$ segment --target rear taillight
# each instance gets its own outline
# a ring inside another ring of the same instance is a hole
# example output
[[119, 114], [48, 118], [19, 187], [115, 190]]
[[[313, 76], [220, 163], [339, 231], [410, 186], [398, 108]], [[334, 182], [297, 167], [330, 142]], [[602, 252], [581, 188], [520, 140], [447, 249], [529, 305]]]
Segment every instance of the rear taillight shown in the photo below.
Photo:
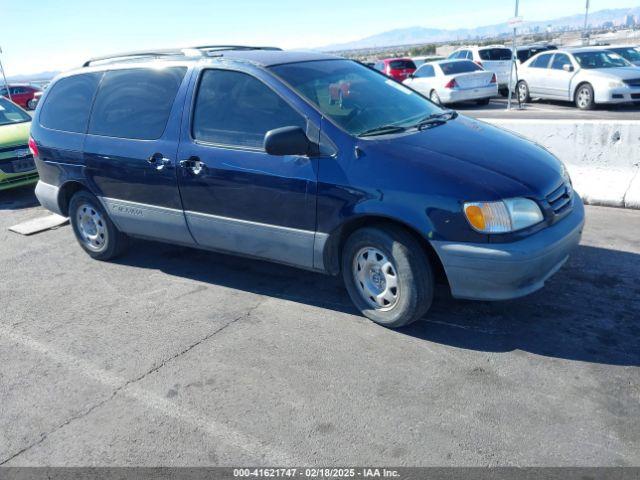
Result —
[[455, 88], [458, 86], [456, 81], [455, 78], [453, 78], [446, 84], [445, 84], [444, 88], [451, 89]]
[[30, 151], [34, 158], [39, 156], [39, 153], [37, 144], [34, 139], [30, 137], [28, 142], [28, 146]]
[[491, 79], [490, 83], [493, 84], [497, 83], [497, 78], [495, 74], [493, 74]]

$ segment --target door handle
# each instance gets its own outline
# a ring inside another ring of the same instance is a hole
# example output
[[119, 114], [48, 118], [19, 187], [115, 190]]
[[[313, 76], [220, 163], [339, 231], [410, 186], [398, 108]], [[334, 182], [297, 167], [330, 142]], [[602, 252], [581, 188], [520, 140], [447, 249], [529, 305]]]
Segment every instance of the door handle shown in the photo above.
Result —
[[155, 153], [149, 157], [147, 161], [150, 165], [154, 166], [156, 170], [161, 171], [166, 167], [170, 167], [172, 163], [170, 159], [165, 157], [160, 153]]
[[190, 170], [194, 175], [198, 175], [207, 167], [205, 163], [197, 156], [191, 156], [190, 158], [185, 160], [181, 160], [179, 163], [181, 167]]

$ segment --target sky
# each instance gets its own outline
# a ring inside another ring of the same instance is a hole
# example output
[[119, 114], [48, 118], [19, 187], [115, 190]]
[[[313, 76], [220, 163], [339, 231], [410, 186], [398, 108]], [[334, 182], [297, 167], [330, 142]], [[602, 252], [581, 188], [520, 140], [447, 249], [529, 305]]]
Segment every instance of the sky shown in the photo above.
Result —
[[[284, 48], [310, 48], [351, 41], [393, 29], [417, 26], [452, 29], [474, 27], [505, 22], [514, 15], [515, 0], [322, 0], [315, 2], [304, 0], [86, 0], [0, 0], [0, 47], [3, 51], [1, 58], [8, 76], [74, 68], [90, 57], [130, 50], [190, 46], [202, 44], [241, 44], [278, 46]], [[585, 0], [520, 0], [520, 14], [528, 21], [544, 20], [584, 12]], [[640, 6], [640, 0], [591, 0], [591, 10]]]

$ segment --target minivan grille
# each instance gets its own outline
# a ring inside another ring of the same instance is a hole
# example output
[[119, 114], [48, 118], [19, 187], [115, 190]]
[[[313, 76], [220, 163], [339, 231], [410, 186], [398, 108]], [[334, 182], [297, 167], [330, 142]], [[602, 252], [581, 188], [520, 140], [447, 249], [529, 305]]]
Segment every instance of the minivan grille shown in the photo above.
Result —
[[636, 79], [631, 79], [623, 80], [624, 83], [630, 86], [636, 87], [640, 87], [640, 78], [634, 78]]
[[548, 195], [546, 199], [553, 212], [556, 216], [561, 215], [569, 211], [572, 206], [572, 188], [564, 183], [562, 185]]

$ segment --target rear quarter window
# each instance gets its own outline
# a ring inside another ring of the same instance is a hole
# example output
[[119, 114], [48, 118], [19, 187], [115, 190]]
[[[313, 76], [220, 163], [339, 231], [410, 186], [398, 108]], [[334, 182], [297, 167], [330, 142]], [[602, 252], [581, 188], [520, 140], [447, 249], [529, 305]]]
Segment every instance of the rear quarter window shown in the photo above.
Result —
[[141, 68], [109, 71], [105, 73], [95, 100], [89, 126], [89, 133], [95, 135], [134, 139], [150, 140], [160, 138], [164, 131], [178, 90], [186, 72], [186, 67], [170, 67], [161, 69]]
[[46, 128], [77, 133], [85, 133], [92, 102], [103, 72], [76, 75], [64, 78], [56, 82], [49, 91], [39, 117], [40, 125]]

